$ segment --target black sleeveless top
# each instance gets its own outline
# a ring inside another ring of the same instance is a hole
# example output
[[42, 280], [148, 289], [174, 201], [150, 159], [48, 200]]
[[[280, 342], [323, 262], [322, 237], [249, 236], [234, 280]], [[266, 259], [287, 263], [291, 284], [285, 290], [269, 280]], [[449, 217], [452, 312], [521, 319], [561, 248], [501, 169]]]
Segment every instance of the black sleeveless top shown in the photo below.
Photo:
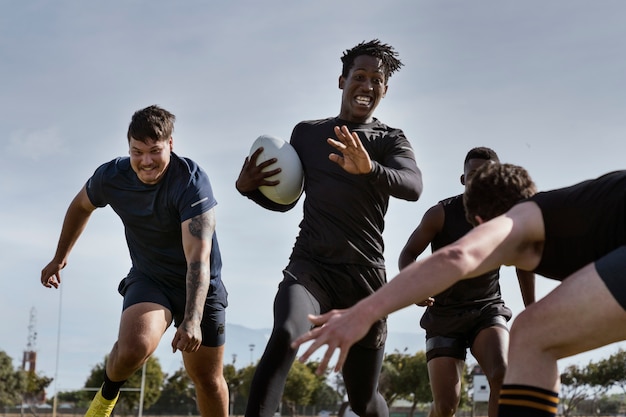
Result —
[[[474, 308], [479, 308], [484, 305], [494, 302], [502, 302], [499, 281], [499, 268], [474, 279], [462, 280], [446, 290], [435, 296], [435, 304], [429, 308], [435, 314], [444, 313], [449, 310], [465, 309], [469, 307]], [[466, 220], [462, 194], [438, 202], [444, 207], [445, 219], [441, 232], [437, 234], [431, 243], [431, 248], [433, 252], [440, 248], [456, 241], [472, 229], [472, 225]]]
[[626, 244], [626, 171], [615, 171], [595, 179], [582, 182], [569, 187], [539, 193], [527, 200], [535, 202], [541, 210], [545, 229], [545, 241], [541, 260], [534, 272], [549, 278], [562, 280], [589, 263], [593, 262], [615, 249]]

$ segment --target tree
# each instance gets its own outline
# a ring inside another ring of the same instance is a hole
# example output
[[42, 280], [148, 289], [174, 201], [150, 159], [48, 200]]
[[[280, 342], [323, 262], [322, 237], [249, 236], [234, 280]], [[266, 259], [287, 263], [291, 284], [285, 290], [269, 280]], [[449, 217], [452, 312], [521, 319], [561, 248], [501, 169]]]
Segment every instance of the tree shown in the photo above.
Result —
[[319, 410], [327, 409], [332, 410], [336, 409], [336, 406], [340, 403], [342, 398], [337, 391], [330, 386], [327, 382], [330, 372], [327, 368], [324, 373], [320, 375], [315, 374], [316, 370], [319, 366], [319, 362], [314, 361], [310, 361], [305, 364], [306, 366], [316, 378], [316, 384], [310, 400], [310, 404], [315, 406]]
[[240, 381], [237, 392], [241, 397], [245, 398], [249, 398], [251, 383], [256, 369], [256, 365], [248, 365], [248, 366], [239, 370], [239, 375]]
[[0, 406], [12, 406], [20, 404], [22, 400], [22, 393], [26, 390], [28, 382], [27, 379], [27, 373], [24, 371], [18, 371], [13, 368], [13, 363], [12, 358], [7, 355], [4, 351], [0, 351]]
[[587, 376], [584, 371], [575, 365], [569, 365], [560, 376], [561, 384], [560, 403], [563, 409], [562, 413], [564, 417], [569, 417], [581, 402], [588, 398], [587, 387]]
[[305, 405], [309, 404], [312, 395], [316, 387], [318, 381], [314, 373], [305, 365], [298, 361], [294, 361], [287, 377], [283, 395], [283, 399], [290, 409], [291, 416], [296, 416], [297, 405]]
[[182, 367], [171, 376], [167, 376], [159, 399], [149, 408], [155, 410], [162, 412], [166, 412], [180, 414], [195, 414], [197, 410], [195, 389], [191, 380], [184, 369]]
[[233, 363], [224, 365], [223, 370], [223, 374], [227, 384], [229, 393], [229, 414], [234, 416], [235, 412], [235, 403], [237, 399], [238, 395], [237, 395], [239, 387], [242, 382], [241, 377], [241, 373], [237, 371], [234, 364], [236, 360], [233, 360]]
[[[144, 392], [144, 408], [148, 408], [156, 402], [161, 394], [161, 389], [163, 382], [164, 376], [158, 359], [154, 357], [149, 357], [146, 363], [146, 372]], [[127, 380], [122, 389], [134, 388], [138, 391], [122, 391], [116, 407], [120, 408], [123, 413], [127, 414], [139, 406], [140, 394], [139, 390], [141, 386], [142, 372], [142, 367]], [[106, 356], [103, 362], [95, 366], [92, 371], [85, 384], [86, 388], [100, 387], [104, 378], [105, 363], [109, 356]]]
[[425, 352], [421, 351], [417, 352], [413, 355], [397, 352], [385, 355], [381, 377], [379, 383], [379, 389], [390, 407], [396, 399], [404, 399], [412, 402], [410, 417], [412, 417], [418, 404], [432, 401], [432, 396], [429, 383]]
[[405, 388], [401, 393], [401, 398], [412, 402], [412, 404], [409, 417], [413, 417], [417, 404], [428, 402], [432, 402], [432, 394], [430, 386], [427, 366], [426, 355], [424, 351], [420, 351], [411, 356], [407, 356], [401, 369], [400, 376], [400, 385]]
[[616, 386], [620, 388], [625, 395], [626, 393], [626, 352], [620, 348], [617, 352], [606, 359], [601, 360], [596, 364], [597, 370], [595, 373], [596, 378], [595, 383], [609, 386], [607, 388], [611, 386]]
[[29, 404], [34, 404], [42, 402], [45, 400], [45, 388], [47, 388], [53, 380], [52, 378], [37, 375], [35, 372], [21, 371], [26, 373], [26, 386], [23, 392], [23, 401]]

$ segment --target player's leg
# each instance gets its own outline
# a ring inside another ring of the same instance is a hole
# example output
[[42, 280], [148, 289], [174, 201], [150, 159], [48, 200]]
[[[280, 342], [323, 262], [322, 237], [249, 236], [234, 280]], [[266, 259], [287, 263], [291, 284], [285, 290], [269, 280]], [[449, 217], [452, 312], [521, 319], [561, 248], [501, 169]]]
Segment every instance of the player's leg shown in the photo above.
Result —
[[171, 322], [172, 317], [170, 311], [161, 305], [154, 303], [143, 302], [132, 305], [124, 310], [121, 317], [118, 338], [113, 347], [106, 362], [104, 384], [94, 398], [86, 414], [87, 417], [108, 417], [111, 413], [119, 396], [119, 390], [126, 380], [136, 372], [156, 349], [162, 336]]
[[509, 333], [506, 327], [506, 320], [501, 316], [496, 316], [501, 319], [502, 324], [485, 328], [479, 331], [472, 344], [471, 349], [473, 354], [485, 375], [489, 383], [490, 391], [488, 407], [488, 417], [497, 417], [499, 393], [504, 379], [507, 366], [507, 357], [509, 341]]
[[351, 347], [342, 370], [345, 385], [351, 408], [358, 415], [362, 417], [381, 417], [390, 415], [386, 402], [378, 390], [378, 384], [382, 363], [384, 356], [384, 346], [378, 349], [368, 348], [356, 344]]
[[272, 332], [262, 356], [258, 364], [252, 381], [245, 415], [249, 417], [269, 417], [274, 415], [280, 404], [285, 382], [289, 371], [298, 351], [290, 346], [293, 340], [311, 328], [311, 324], [308, 318], [308, 314], [319, 314], [320, 310], [319, 303], [304, 287], [288, 276], [280, 285], [274, 301], [274, 324]]
[[429, 417], [449, 417], [454, 416], [460, 401], [461, 388], [461, 384], [464, 366], [464, 360], [449, 356], [439, 356], [428, 360], [427, 365], [433, 400], [429, 413]]
[[157, 348], [162, 336], [167, 329], [172, 320], [171, 311], [159, 304], [147, 302], [141, 302], [133, 305], [124, 310], [121, 317], [118, 338], [111, 351], [106, 366], [106, 372], [111, 380], [116, 381], [127, 379], [134, 374]]
[[183, 352], [183, 357], [185, 368], [188, 374], [194, 383], [196, 391], [198, 409], [202, 417], [226, 417], [228, 414], [228, 406], [229, 400], [227, 384], [223, 375], [223, 365], [224, 345], [216, 347], [201, 346], [199, 350], [193, 353]]
[[[626, 304], [623, 299], [619, 304], [615, 297], [625, 298], [622, 283], [624, 279], [624, 257], [621, 253], [615, 260], [614, 277], [606, 276], [602, 279], [593, 264], [588, 265], [565, 280], [548, 295], [525, 309], [512, 324], [509, 354], [509, 363], [503, 387], [501, 391], [499, 412], [500, 416], [555, 416], [558, 401], [559, 383], [559, 373], [556, 360], [626, 339], [626, 312], [622, 306]], [[534, 399], [529, 406], [522, 407], [516, 406], [516, 399], [521, 396]], [[607, 279], [615, 287], [610, 290], [607, 286]]]
[[193, 353], [183, 352], [183, 358], [186, 371], [194, 383], [196, 394], [197, 405], [201, 416], [224, 417], [228, 416], [228, 405], [229, 401], [228, 388], [223, 372], [223, 362], [225, 339], [225, 328], [226, 318], [224, 304], [218, 301], [213, 302], [208, 300], [205, 306], [202, 322], [202, 345], [198, 351]]

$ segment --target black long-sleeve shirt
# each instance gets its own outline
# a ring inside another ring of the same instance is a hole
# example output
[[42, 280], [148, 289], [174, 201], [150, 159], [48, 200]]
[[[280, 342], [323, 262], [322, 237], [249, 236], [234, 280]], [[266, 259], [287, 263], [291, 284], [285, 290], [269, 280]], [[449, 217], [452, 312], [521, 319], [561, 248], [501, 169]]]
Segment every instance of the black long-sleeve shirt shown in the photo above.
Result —
[[[303, 215], [291, 258], [306, 258], [329, 264], [356, 264], [384, 268], [383, 243], [384, 219], [390, 196], [416, 202], [422, 191], [421, 172], [417, 166], [412, 146], [400, 129], [391, 128], [377, 120], [367, 124], [355, 124], [336, 118], [326, 119], [300, 122], [293, 130], [290, 142], [299, 155], [305, 173]], [[336, 153], [335, 149], [327, 143], [327, 138], [335, 138], [334, 127], [346, 125], [351, 132], [356, 132], [372, 160], [373, 168], [369, 174], [359, 175], [350, 174], [327, 157], [331, 153]], [[271, 202], [258, 191], [247, 195], [262, 206], [271, 210], [284, 211], [291, 209], [297, 202], [284, 206]]]

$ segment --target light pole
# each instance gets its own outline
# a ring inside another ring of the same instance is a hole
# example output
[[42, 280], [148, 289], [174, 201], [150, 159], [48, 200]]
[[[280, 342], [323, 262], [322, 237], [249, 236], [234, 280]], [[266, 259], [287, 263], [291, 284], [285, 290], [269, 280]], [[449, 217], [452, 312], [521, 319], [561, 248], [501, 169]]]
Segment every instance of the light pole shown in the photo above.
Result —
[[250, 344], [249, 346], [250, 350], [250, 364], [253, 365], [253, 354], [255, 346], [254, 344]]

